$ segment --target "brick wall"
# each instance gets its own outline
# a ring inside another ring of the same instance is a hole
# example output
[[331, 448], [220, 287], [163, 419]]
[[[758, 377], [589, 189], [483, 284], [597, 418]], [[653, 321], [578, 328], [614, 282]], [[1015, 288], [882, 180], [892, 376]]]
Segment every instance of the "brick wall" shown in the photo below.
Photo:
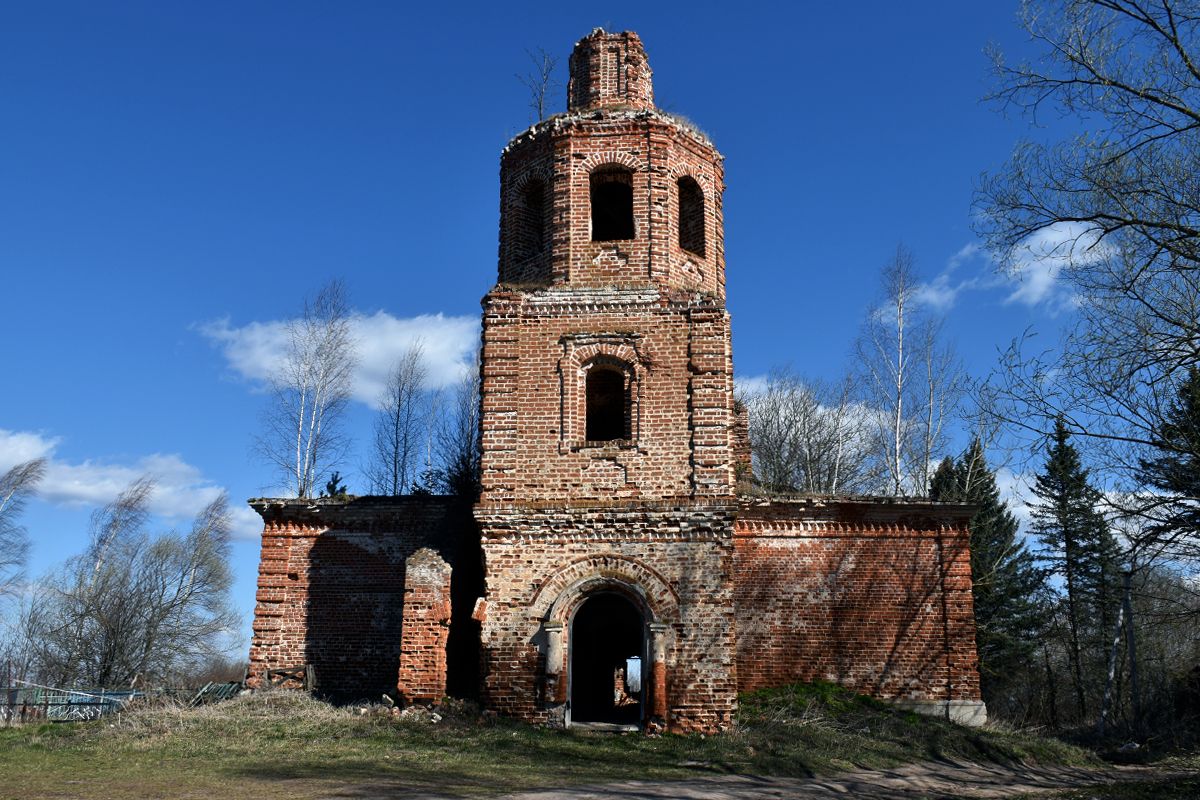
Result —
[[[522, 500], [645, 498], [731, 495], [733, 482], [733, 456], [730, 444], [732, 376], [728, 315], [720, 305], [688, 299], [670, 302], [655, 290], [615, 290], [525, 292], [493, 291], [485, 301], [482, 365], [483, 497], [487, 501]], [[632, 401], [630, 438], [601, 444], [584, 441], [585, 375], [591, 361], [601, 356], [628, 367]]]
[[646, 682], [662, 687], [646, 706], [651, 723], [677, 731], [714, 731], [728, 726], [736, 706], [737, 668], [734, 658], [732, 560], [732, 505], [717, 503], [556, 504], [512, 506], [481, 504], [475, 510], [482, 529], [487, 578], [487, 605], [481, 609], [486, 705], [495, 711], [531, 721], [562, 724], [565, 711], [565, 665], [570, 653], [570, 617], [592, 591], [618, 591], [640, 606], [652, 638]]
[[[433, 588], [425, 573], [416, 574], [417, 587], [406, 586], [406, 563], [423, 547], [441, 551], [441, 558], [452, 560], [461, 539], [462, 527], [471, 523], [464, 509], [446, 497], [407, 497], [340, 500], [257, 500], [250, 503], [264, 518], [256, 607], [250, 655], [251, 671], [255, 684], [264, 669], [313, 664], [321, 693], [371, 698], [396, 689], [403, 642], [415, 650], [424, 644], [414, 631], [406, 632], [405, 590], [419, 587], [413, 599], [434, 604], [428, 590]], [[423, 612], [413, 607], [407, 615], [420, 620]], [[428, 630], [444, 637], [439, 625]]]
[[967, 522], [970, 509], [881, 499], [874, 501], [817, 500], [748, 504], [741, 507], [735, 528], [733, 570], [736, 609], [739, 688], [744, 691], [796, 681], [828, 680], [877, 697], [927, 701], [978, 701], [979, 693], [971, 591]]
[[447, 661], [447, 644], [451, 619], [451, 567], [434, 549], [422, 548], [406, 560], [403, 606], [402, 640], [397, 691], [406, 702], [436, 702], [446, 695]]
[[[724, 190], [723, 159], [706, 137], [660, 111], [647, 110], [594, 112], [553, 116], [511, 141], [501, 158], [500, 282], [508, 284], [552, 283], [588, 287], [650, 284], [723, 297], [725, 292], [722, 194]], [[616, 241], [592, 241], [591, 226], [590, 174], [613, 165], [632, 172], [635, 239]], [[703, 195], [704, 255], [684, 249], [680, 243], [679, 179], [693, 178]], [[531, 253], [521, 233], [528, 215], [525, 189], [532, 180], [544, 184], [543, 232], [546, 249]]]
[[598, 28], [576, 44], [569, 61], [570, 81], [568, 87], [568, 102], [570, 111], [605, 106], [653, 108], [653, 92], [650, 67], [640, 37], [632, 31], [610, 33]]

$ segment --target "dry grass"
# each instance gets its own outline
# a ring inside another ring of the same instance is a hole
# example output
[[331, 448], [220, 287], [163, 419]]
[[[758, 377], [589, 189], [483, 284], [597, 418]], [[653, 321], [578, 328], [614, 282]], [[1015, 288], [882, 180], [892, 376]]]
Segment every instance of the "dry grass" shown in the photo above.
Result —
[[466, 796], [628, 779], [679, 779], [717, 772], [801, 776], [825, 774], [856, 766], [878, 767], [939, 758], [1005, 762], [1088, 763], [1087, 753], [1062, 744], [1003, 730], [975, 731], [908, 713], [826, 686], [803, 686], [744, 697], [739, 730], [716, 737], [618, 735], [546, 730], [503, 720], [484, 720], [467, 708], [449, 709], [440, 722], [393, 718], [383, 708], [363, 716], [353, 708], [336, 708], [293, 692], [265, 692], [194, 710], [167, 703], [144, 705], [98, 723], [35, 726], [0, 731], [0, 797], [214, 797], [299, 798], [342, 795], [352, 786], [355, 794], [374, 796]]

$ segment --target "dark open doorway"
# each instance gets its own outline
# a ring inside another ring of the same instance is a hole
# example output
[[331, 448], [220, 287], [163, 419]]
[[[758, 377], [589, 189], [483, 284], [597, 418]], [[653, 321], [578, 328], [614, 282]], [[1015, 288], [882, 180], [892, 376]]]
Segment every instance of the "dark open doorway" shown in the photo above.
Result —
[[570, 652], [571, 722], [594, 722], [624, 724], [641, 723], [644, 691], [642, 661], [644, 657], [645, 625], [642, 614], [630, 600], [620, 594], [602, 593], [590, 596], [575, 614], [568, 640]]

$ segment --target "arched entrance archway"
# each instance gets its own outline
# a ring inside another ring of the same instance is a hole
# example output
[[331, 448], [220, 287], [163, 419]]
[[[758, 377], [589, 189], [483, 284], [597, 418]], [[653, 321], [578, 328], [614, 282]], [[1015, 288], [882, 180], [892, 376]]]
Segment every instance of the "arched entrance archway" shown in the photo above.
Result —
[[640, 724], [643, 720], [646, 694], [643, 665], [646, 659], [646, 622], [642, 610], [623, 594], [612, 591], [600, 591], [588, 595], [572, 617], [568, 640], [570, 666], [569, 679], [572, 723]]

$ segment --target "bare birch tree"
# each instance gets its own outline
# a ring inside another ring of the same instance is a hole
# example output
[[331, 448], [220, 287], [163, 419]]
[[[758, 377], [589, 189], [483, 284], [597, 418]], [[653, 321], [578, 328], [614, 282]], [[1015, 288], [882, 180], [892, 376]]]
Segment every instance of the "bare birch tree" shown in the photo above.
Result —
[[28, 552], [27, 530], [17, 522], [26, 503], [45, 474], [46, 459], [35, 459], [17, 464], [0, 475], [0, 599], [10, 594], [21, 580]]
[[150, 478], [142, 475], [118, 494], [116, 498], [93, 512], [90, 519], [89, 546], [86, 556], [91, 561], [93, 573], [100, 573], [110, 550], [128, 538], [139, 534], [149, 517], [149, 502], [156, 483]]
[[425, 361], [423, 344], [419, 340], [401, 354], [389, 375], [387, 383], [379, 401], [380, 409], [375, 420], [372, 448], [365, 472], [372, 494], [396, 496], [410, 492], [418, 476], [421, 451], [427, 443], [431, 410], [425, 386], [428, 376], [428, 366]]
[[884, 302], [869, 313], [857, 346], [859, 365], [864, 374], [864, 402], [876, 410], [876, 454], [886, 478], [887, 491], [895, 495], [909, 494], [912, 488], [910, 466], [914, 432], [907, 405], [913, 384], [912, 349], [909, 332], [912, 297], [917, 285], [914, 261], [911, 252], [901, 245], [881, 273]]
[[804, 381], [789, 370], [775, 370], [768, 376], [766, 384], [760, 391], [745, 394], [741, 399], [747, 405], [750, 427], [749, 431], [757, 480], [767, 491], [833, 494], [869, 491], [875, 480], [869, 469], [870, 441], [866, 414], [854, 400], [852, 380], [847, 379], [836, 385]]
[[862, 377], [862, 402], [874, 411], [875, 455], [885, 480], [885, 491], [895, 495], [927, 495], [932, 471], [947, 442], [946, 421], [957, 415], [965, 390], [965, 375], [953, 348], [942, 340], [940, 322], [914, 302], [920, 283], [912, 253], [902, 245], [881, 272], [883, 302], [869, 313], [856, 347]]
[[920, 362], [919, 407], [914, 409], [917, 447], [914, 480], [917, 493], [923, 496], [928, 495], [934, 466], [944, 454], [948, 441], [947, 423], [958, 416], [966, 393], [967, 377], [957, 352], [943, 340], [941, 320], [925, 318], [918, 330], [920, 338], [916, 354]]
[[433, 487], [444, 493], [474, 500], [480, 492], [481, 470], [480, 386], [480, 357], [478, 352], [457, 386], [453, 388], [443, 408], [442, 414], [434, 433], [434, 443], [438, 465], [433, 471]]
[[43, 583], [26, 614], [22, 639], [29, 652], [29, 666], [43, 681], [58, 685], [125, 686], [135, 682], [174, 683], [184, 671], [219, 652], [236, 619], [227, 602], [232, 579], [229, 561], [230, 518], [226, 496], [220, 495], [197, 515], [189, 532], [151, 535], [145, 530], [152, 484], [141, 479], [95, 516], [92, 549], [68, 561], [61, 571]]
[[350, 396], [352, 377], [357, 358], [344, 284], [333, 280], [306, 302], [301, 316], [287, 323], [288, 344], [285, 358], [271, 381], [272, 402], [264, 415], [262, 433], [257, 438], [255, 446], [264, 459], [276, 467], [284, 483], [302, 498], [312, 497], [319, 478], [344, 458], [347, 441], [340, 429], [341, 417]]

